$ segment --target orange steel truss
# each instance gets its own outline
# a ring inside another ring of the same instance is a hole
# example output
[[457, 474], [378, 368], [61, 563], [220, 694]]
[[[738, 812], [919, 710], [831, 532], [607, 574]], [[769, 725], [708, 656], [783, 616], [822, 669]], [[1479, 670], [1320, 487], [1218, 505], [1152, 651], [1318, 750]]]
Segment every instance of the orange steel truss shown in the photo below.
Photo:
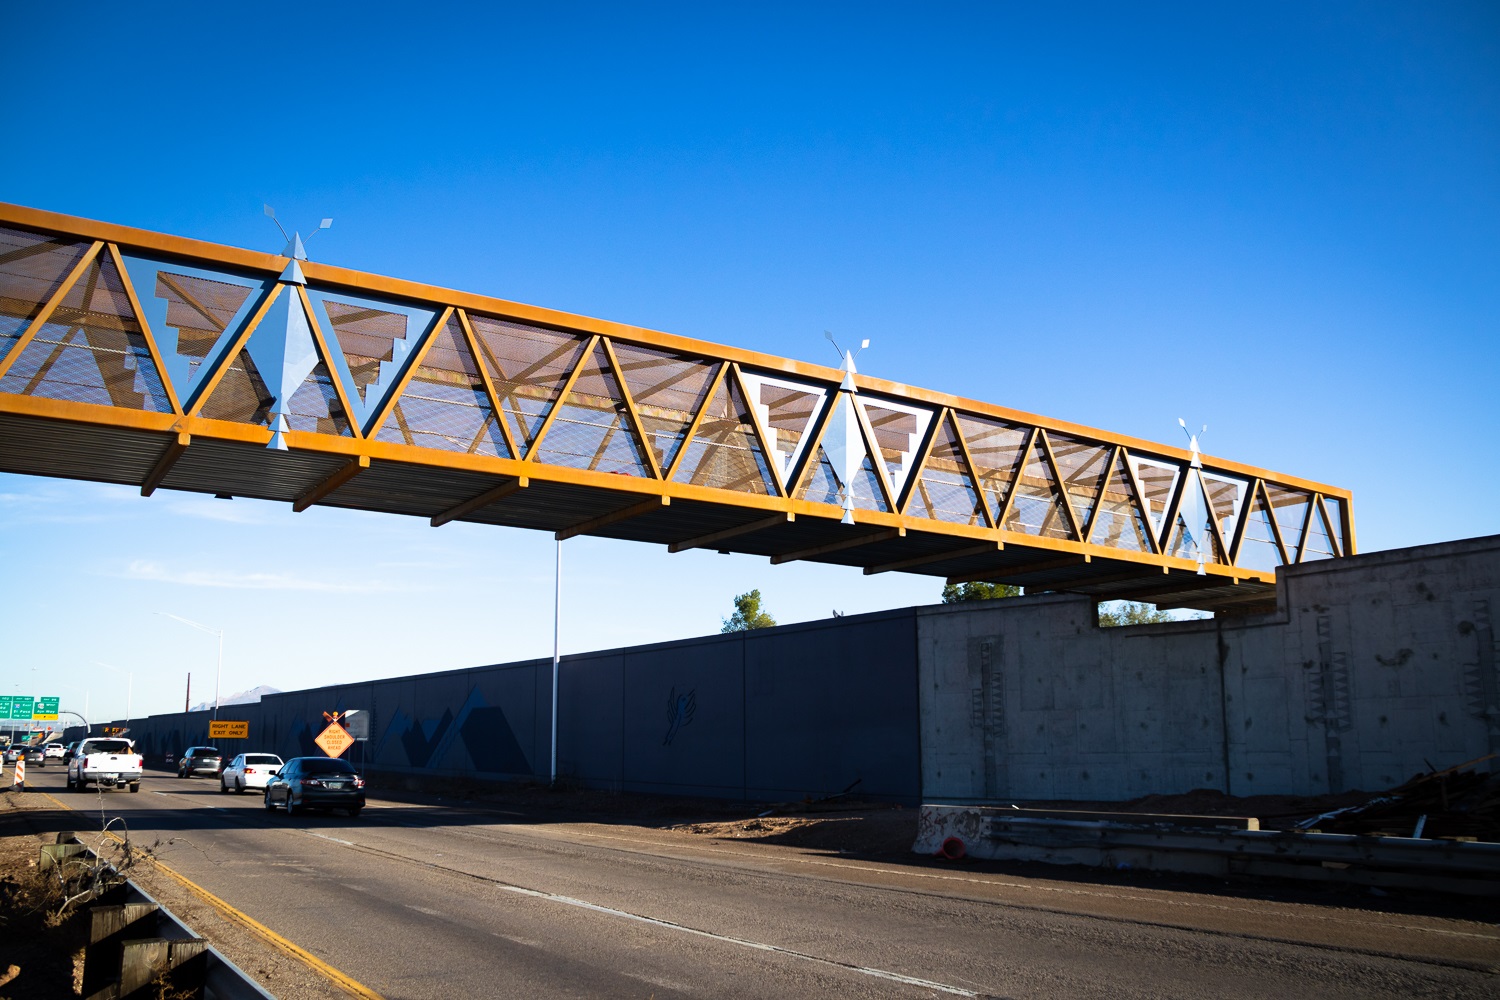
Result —
[[455, 520], [655, 542], [676, 552], [699, 547], [860, 567], [867, 574], [904, 570], [956, 581], [985, 580], [1206, 609], [1254, 611], [1274, 602], [1275, 568], [1356, 551], [1350, 492], [1205, 455], [1200, 473], [1188, 451], [856, 374], [577, 315], [304, 261], [195, 241], [10, 205], [0, 205], [0, 470], [201, 492], [423, 516], [436, 527]]

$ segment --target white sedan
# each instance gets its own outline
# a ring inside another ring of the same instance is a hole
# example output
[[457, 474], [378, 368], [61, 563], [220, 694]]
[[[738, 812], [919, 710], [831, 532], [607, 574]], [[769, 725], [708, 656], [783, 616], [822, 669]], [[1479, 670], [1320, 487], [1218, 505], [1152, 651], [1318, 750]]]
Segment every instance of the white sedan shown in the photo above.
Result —
[[221, 793], [226, 793], [232, 789], [239, 793], [244, 793], [247, 788], [263, 789], [270, 777], [280, 769], [284, 762], [278, 755], [261, 753], [248, 753], [236, 756], [221, 772]]

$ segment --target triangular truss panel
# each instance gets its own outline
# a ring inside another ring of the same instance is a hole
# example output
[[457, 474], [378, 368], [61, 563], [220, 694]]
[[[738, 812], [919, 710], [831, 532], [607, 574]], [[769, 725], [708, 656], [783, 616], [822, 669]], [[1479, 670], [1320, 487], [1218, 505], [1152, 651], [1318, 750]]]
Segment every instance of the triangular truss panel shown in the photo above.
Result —
[[70, 289], [42, 327], [11, 364], [0, 384], [0, 392], [170, 414], [173, 408], [138, 316], [132, 307], [118, 268], [108, 252], [100, 252]]
[[361, 424], [366, 424], [382, 410], [387, 395], [397, 383], [409, 357], [438, 317], [435, 309], [373, 299], [309, 287], [306, 292], [315, 312], [315, 317], [328, 337], [330, 349], [334, 351], [333, 366], [345, 380], [346, 395]]
[[808, 470], [797, 492], [797, 499], [838, 506], [842, 503], [841, 494], [842, 488], [830, 458], [825, 450], [819, 445], [816, 460]]
[[741, 381], [745, 386], [749, 401], [767, 438], [767, 446], [782, 484], [790, 484], [812, 435], [812, 430], [830, 395], [829, 387], [792, 381], [752, 371], [741, 370]]
[[588, 338], [556, 330], [479, 315], [471, 312], [469, 318], [481, 356], [495, 386], [502, 412], [518, 448], [530, 452], [541, 429], [569, 378], [577, 366], [588, 343]]
[[217, 384], [208, 395], [199, 410], [200, 415], [207, 418], [259, 425], [266, 424], [275, 399], [247, 349], [241, 347], [236, 357], [224, 370]]
[[1325, 511], [1328, 516], [1330, 529], [1339, 554], [1343, 556], [1345, 548], [1343, 508], [1343, 502], [1336, 498], [1324, 495], [1322, 500]]
[[88, 242], [67, 240], [0, 226], [0, 362], [4, 361], [11, 348], [44, 306], [57, 292], [91, 246]]
[[1091, 527], [1090, 539], [1093, 543], [1135, 552], [1154, 552], [1151, 542], [1152, 531], [1129, 476], [1126, 458], [1123, 454], [1115, 458], [1109, 469], [1100, 498], [1096, 506]]
[[354, 436], [351, 424], [344, 410], [328, 366], [323, 360], [319, 360], [311, 372], [292, 395], [285, 409], [288, 426], [294, 431], [313, 432], [344, 437]]
[[672, 465], [686, 438], [694, 417], [702, 407], [718, 366], [702, 359], [686, 357], [662, 350], [614, 341], [612, 345], [623, 378], [640, 419], [642, 433], [654, 453], [658, 468], [667, 469]]
[[699, 423], [674, 476], [674, 481], [762, 495], [775, 495], [777, 491], [766, 450], [762, 445], [748, 404], [734, 379], [722, 379]]
[[974, 466], [974, 472], [979, 481], [984, 500], [988, 505], [992, 517], [998, 522], [1018, 472], [1032, 429], [988, 418], [959, 414], [956, 420]]
[[378, 440], [461, 453], [500, 457], [511, 457], [477, 362], [469, 347], [457, 312], [451, 314], [442, 328], [435, 332], [374, 438]]
[[1321, 504], [1314, 504], [1301, 557], [1302, 562], [1335, 557], [1337, 553], [1331, 535], [1331, 531], [1323, 516]]
[[1287, 553], [1288, 561], [1294, 563], [1302, 561], [1301, 553], [1305, 523], [1312, 498], [1308, 493], [1267, 482], [1264, 486]]
[[1045, 452], [1044, 434], [1039, 432], [1014, 487], [1015, 495], [1011, 502], [1004, 527], [1008, 530], [1026, 534], [1059, 539], [1072, 539], [1073, 534], [1060, 487]]
[[1140, 499], [1155, 536], [1165, 549], [1165, 523], [1182, 471], [1182, 466], [1162, 460], [1131, 455], [1128, 460], [1140, 488]]
[[604, 342], [597, 342], [591, 354], [584, 358], [577, 377], [537, 446], [535, 461], [564, 467], [650, 478], [652, 473], [629, 417], [629, 406], [611, 367]]
[[1048, 432], [1048, 438], [1065, 491], [1080, 524], [1086, 526], [1102, 491], [1113, 449], [1107, 446], [1085, 441], [1057, 432]]
[[[1218, 530], [1216, 542], [1226, 546], [1232, 544], [1250, 484], [1245, 480], [1205, 471], [1202, 476], [1209, 511]], [[1228, 562], [1227, 558], [1218, 561]]]
[[934, 415], [931, 411], [887, 400], [869, 397], [862, 394], [855, 397], [864, 412], [866, 421], [874, 439], [872, 443], [883, 463], [892, 494], [897, 497], [901, 496]]
[[950, 415], [939, 421], [934, 431], [933, 444], [917, 478], [906, 511], [910, 516], [926, 518], [976, 526], [986, 526], [981, 495], [963, 452]]
[[169, 376], [189, 412], [197, 392], [276, 281], [271, 280], [159, 261], [124, 253], [123, 260]]
[[1191, 535], [1201, 548], [1196, 551], [1189, 539], [1189, 525], [1184, 512], [1191, 507], [1185, 496], [1173, 523], [1171, 535], [1164, 547], [1165, 553], [1176, 558], [1197, 559], [1200, 555], [1204, 563], [1228, 564], [1228, 560], [1221, 538], [1214, 524], [1215, 510], [1212, 497], [1213, 491], [1209, 482], [1205, 481], [1199, 486], [1200, 476], [1190, 473], [1184, 485], [1184, 490], [1197, 490], [1202, 500], [1197, 510], [1201, 515], [1201, 521], [1191, 526]]
[[1250, 569], [1265, 572], [1272, 572], [1284, 563], [1280, 548], [1276, 540], [1275, 529], [1261, 489], [1255, 489], [1246, 517], [1243, 535], [1237, 555], [1236, 565]]
[[867, 451], [858, 470], [854, 475], [850, 488], [854, 507], [859, 509], [886, 512], [891, 510], [881, 486], [878, 472], [870, 455]]

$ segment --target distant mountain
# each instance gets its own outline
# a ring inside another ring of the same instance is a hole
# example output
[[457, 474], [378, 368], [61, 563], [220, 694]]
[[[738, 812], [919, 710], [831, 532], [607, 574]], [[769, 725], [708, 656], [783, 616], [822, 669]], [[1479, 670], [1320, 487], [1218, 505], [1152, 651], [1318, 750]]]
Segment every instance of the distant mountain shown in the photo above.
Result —
[[[280, 690], [266, 685], [261, 685], [250, 690], [234, 694], [221, 698], [220, 702], [221, 706], [257, 703], [266, 695], [280, 693]], [[207, 701], [191, 707], [191, 711], [205, 711], [213, 708], [213, 701]]]

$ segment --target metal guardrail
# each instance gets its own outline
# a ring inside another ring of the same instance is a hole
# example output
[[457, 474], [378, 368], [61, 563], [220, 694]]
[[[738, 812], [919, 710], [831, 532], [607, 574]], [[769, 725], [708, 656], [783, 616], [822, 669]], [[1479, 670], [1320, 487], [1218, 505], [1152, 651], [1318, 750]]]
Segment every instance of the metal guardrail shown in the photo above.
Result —
[[1110, 868], [1133, 868], [1206, 874], [1266, 876], [1482, 896], [1500, 896], [1500, 843], [1439, 839], [1256, 829], [1257, 821], [1243, 817], [1176, 816], [1021, 809], [929, 804], [922, 807], [915, 851], [953, 858], [967, 856], [995, 860], [1020, 860]]
[[[82, 995], [89, 1000], [116, 1000], [157, 995], [148, 991], [152, 984], [165, 980], [177, 991], [172, 995], [215, 1000], [276, 1000], [273, 996], [170, 911], [131, 880], [111, 884], [91, 903], [89, 936], [85, 954]], [[58, 843], [41, 847], [40, 870], [77, 863], [101, 864], [97, 854], [70, 834], [59, 834]]]

